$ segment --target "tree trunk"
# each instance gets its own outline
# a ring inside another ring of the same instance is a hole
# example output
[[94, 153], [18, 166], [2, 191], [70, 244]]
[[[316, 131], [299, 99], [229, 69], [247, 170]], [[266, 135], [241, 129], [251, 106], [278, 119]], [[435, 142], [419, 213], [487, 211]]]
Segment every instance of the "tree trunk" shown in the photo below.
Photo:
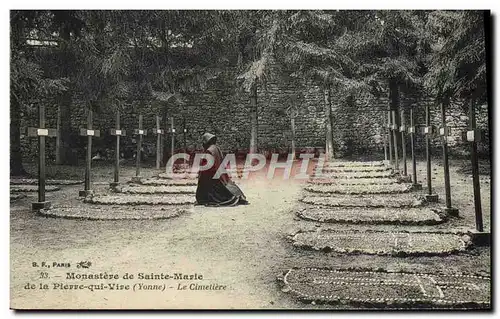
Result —
[[[75, 158], [72, 157], [73, 140], [71, 122], [71, 117], [72, 89], [68, 87], [68, 90], [64, 91], [59, 98], [58, 113], [61, 125], [58, 128], [58, 135], [60, 139], [58, 147], [56, 147], [56, 157], [60, 161], [56, 164], [68, 165], [75, 164]], [[62, 39], [60, 48], [62, 59], [61, 63], [62, 67], [62, 77], [70, 77], [70, 63], [71, 58], [69, 52], [68, 44], [70, 40], [70, 31], [64, 26], [60, 28], [60, 35]]]
[[71, 114], [71, 110], [70, 105], [72, 99], [71, 94], [68, 89], [68, 91], [62, 93], [59, 103], [58, 109], [59, 108], [58, 116], [60, 117], [60, 125], [61, 126], [57, 127], [58, 131], [59, 145], [56, 146], [56, 158], [59, 158], [59, 162], [56, 164], [63, 165], [68, 165], [75, 164], [75, 160], [72, 156], [72, 148], [73, 144], [72, 137]]
[[55, 164], [57, 165], [61, 165], [61, 117], [61, 105], [58, 105], [57, 114], [56, 131], [57, 129], [56, 141]]
[[21, 142], [20, 137], [20, 122], [21, 112], [19, 103], [17, 99], [11, 95], [10, 108], [10, 175], [15, 176], [28, 175], [24, 168], [22, 162]]
[[167, 138], [168, 130], [167, 126], [168, 120], [167, 113], [168, 115], [167, 104], [163, 107], [162, 118], [162, 123], [164, 123], [165, 131], [165, 137], [164, 137], [162, 142], [163, 160], [162, 166], [166, 166], [167, 163], [170, 157], [169, 151], [168, 142], [169, 139]]
[[294, 161], [296, 157], [295, 148], [296, 150], [295, 135], [295, 118], [292, 113], [291, 121], [290, 119], [291, 133], [291, 150], [292, 158]]
[[257, 93], [257, 85], [255, 85], [251, 88], [250, 97], [250, 123], [251, 127], [250, 146], [249, 153], [252, 154], [257, 153], [258, 145], [257, 147], [258, 131], [258, 116]]
[[325, 108], [326, 126], [326, 145], [325, 149], [326, 153], [326, 160], [332, 160], [334, 157], [333, 135], [332, 113], [331, 106], [331, 93], [330, 86], [327, 86], [324, 91]]
[[[21, 104], [14, 92], [15, 87], [11, 80], [10, 89], [10, 176], [28, 175], [23, 166], [22, 158], [20, 132], [21, 110]], [[26, 42], [23, 39], [24, 26], [22, 16], [18, 13], [14, 11], [10, 11], [11, 19], [11, 46], [10, 51], [11, 57], [19, 54], [23, 49]]]
[[[401, 136], [399, 133], [399, 128], [401, 124], [399, 111], [400, 105], [400, 91], [398, 81], [390, 79], [389, 84], [389, 92], [390, 106], [390, 110], [394, 112], [393, 114], [394, 124], [396, 128], [396, 134], [393, 135], [394, 140], [393, 149], [397, 158], [399, 154], [398, 150], [400, 149], [401, 141]], [[396, 162], [396, 167], [400, 166]]]

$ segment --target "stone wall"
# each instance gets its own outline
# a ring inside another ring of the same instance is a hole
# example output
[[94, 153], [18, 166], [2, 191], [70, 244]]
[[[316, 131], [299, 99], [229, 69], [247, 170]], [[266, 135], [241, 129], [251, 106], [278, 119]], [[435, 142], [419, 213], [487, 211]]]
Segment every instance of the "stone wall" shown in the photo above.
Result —
[[[164, 104], [163, 108], [169, 119], [173, 114], [176, 131], [176, 149], [182, 149], [185, 138], [187, 149], [201, 149], [200, 138], [204, 132], [209, 131], [219, 136], [219, 143], [225, 152], [244, 152], [249, 148], [250, 128], [249, 109], [250, 103], [249, 94], [238, 89], [235, 72], [227, 71], [222, 77], [212, 82], [205, 90], [184, 95], [184, 105]], [[298, 149], [309, 147], [325, 149], [325, 120], [323, 91], [318, 86], [295, 79], [277, 76], [268, 78], [265, 84], [258, 87], [258, 144], [260, 152], [276, 151], [288, 152], [290, 147], [290, 120], [285, 109], [291, 105], [296, 105], [298, 112], [295, 120], [296, 132], [296, 145]], [[332, 105], [335, 149], [338, 156], [359, 155], [376, 152], [382, 156], [385, 134], [386, 111], [389, 102], [386, 97], [364, 101], [358, 101], [349, 107], [332, 97]], [[150, 154], [154, 154], [156, 147], [156, 136], [152, 132], [156, 124], [155, 116], [162, 113], [156, 108], [132, 104], [126, 106], [121, 117], [122, 126], [127, 132], [127, 136], [122, 139], [122, 149], [135, 150], [134, 138], [131, 133], [138, 125], [138, 114], [142, 113], [144, 117], [144, 127], [150, 130], [143, 143]], [[447, 113], [447, 122], [451, 129], [449, 140], [450, 152], [465, 155], [469, 149], [461, 138], [463, 131], [467, 129], [468, 122], [467, 110], [461, 103], [453, 102]], [[114, 148], [114, 137], [109, 134], [109, 130], [115, 126], [115, 116], [113, 108], [102, 106], [94, 117], [94, 128], [102, 130], [101, 138], [94, 138], [94, 150], [109, 150], [111, 155]], [[71, 107], [75, 157], [83, 164], [85, 153], [85, 138], [78, 136], [79, 127], [86, 127], [86, 108], [76, 94]], [[417, 125], [425, 124], [425, 104], [430, 104], [432, 124], [440, 127], [440, 110], [431, 97], [414, 98], [402, 96], [401, 104], [405, 107], [416, 106], [415, 120]], [[22, 140], [24, 158], [28, 161], [36, 159], [37, 146], [36, 139], [29, 139], [23, 135]], [[479, 128], [487, 129], [488, 111], [487, 106], [477, 106], [477, 123]], [[22, 127], [37, 125], [37, 112], [34, 108], [24, 114]], [[55, 105], [47, 105], [47, 127], [55, 128], [57, 109]], [[47, 143], [48, 147], [47, 154], [49, 160], [54, 160], [55, 139], [51, 138]], [[416, 139], [417, 152], [423, 152], [425, 148], [423, 136], [419, 133]], [[441, 153], [440, 137], [435, 137], [432, 144], [436, 155]], [[480, 151], [487, 154], [489, 141], [480, 144]], [[170, 122], [161, 124], [164, 129], [170, 126]], [[183, 134], [184, 122], [188, 132]], [[407, 112], [407, 126], [409, 126], [409, 112]], [[167, 147], [171, 136], [167, 135]]]

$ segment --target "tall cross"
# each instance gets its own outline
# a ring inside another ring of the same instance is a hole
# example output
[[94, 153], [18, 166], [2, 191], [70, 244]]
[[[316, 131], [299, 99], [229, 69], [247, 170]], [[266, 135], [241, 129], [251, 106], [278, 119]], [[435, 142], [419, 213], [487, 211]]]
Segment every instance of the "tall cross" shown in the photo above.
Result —
[[57, 137], [57, 130], [48, 128], [45, 127], [45, 106], [40, 103], [38, 107], [39, 113], [39, 127], [35, 128], [29, 127], [27, 130], [27, 135], [31, 137], [38, 137], [39, 143], [39, 155], [38, 178], [38, 202], [32, 203], [32, 210], [37, 211], [41, 209], [46, 209], [50, 208], [51, 203], [45, 200], [46, 171], [45, 144], [45, 137]]
[[175, 151], [175, 132], [174, 123], [174, 119], [175, 118], [171, 117], [171, 126], [169, 130], [169, 133], [171, 133], [171, 156], [173, 156]]
[[161, 129], [160, 122], [160, 116], [157, 115], [156, 118], [156, 128], [157, 142], [157, 146], [156, 155], [157, 153], [156, 160], [156, 169], [160, 169], [161, 163], [161, 152], [162, 138], [164, 134], [164, 130]]
[[398, 173], [399, 169], [399, 165], [398, 150], [397, 136], [398, 128], [396, 120], [396, 110], [393, 110], [391, 111], [392, 115], [392, 126], [391, 126], [393, 134], [394, 146], [393, 144], [394, 152], [395, 169]]
[[[184, 117], [183, 122], [183, 144], [184, 152], [187, 153], [187, 144], [186, 139], [188, 131], [187, 127], [186, 126], [186, 121]], [[187, 161], [185, 157], [183, 160], [184, 165], [188, 163], [188, 159]]]
[[440, 127], [439, 131], [441, 138], [443, 150], [443, 166], [444, 170], [445, 192], [445, 200], [446, 206], [445, 211], [449, 214], [454, 216], [458, 216], [458, 209], [451, 206], [451, 193], [450, 178], [448, 156], [447, 137], [449, 133], [449, 127], [446, 126], [446, 107], [449, 102], [449, 99], [441, 102], [441, 122], [442, 126]]
[[135, 129], [135, 133], [140, 138], [138, 138], [136, 154], [136, 176], [132, 178], [132, 181], [137, 182], [139, 182], [141, 178], [140, 175], [141, 156], [142, 154], [142, 146], [143, 136], [147, 134], [147, 130], [143, 129], [143, 115], [141, 114], [140, 113], [139, 118], [138, 129]]
[[383, 124], [382, 126], [383, 143], [384, 153], [384, 163], [387, 163], [388, 161], [388, 156], [387, 147], [388, 149], [387, 141], [387, 137], [385, 132], [385, 128]]
[[93, 129], [93, 110], [89, 107], [87, 117], [87, 128], [80, 128], [80, 136], [87, 136], [87, 149], [86, 162], [85, 177], [84, 190], [79, 191], [79, 196], [85, 197], [93, 193], [91, 189], [91, 172], [92, 150], [92, 137], [100, 137], [100, 131]]
[[402, 153], [403, 165], [403, 176], [407, 176], [407, 170], [406, 149], [406, 138], [405, 140], [406, 132], [406, 124], [405, 109], [401, 107], [401, 114], [400, 112], [401, 121], [401, 125], [399, 129], [401, 134]]
[[415, 143], [415, 134], [416, 132], [414, 120], [414, 107], [412, 106], [410, 110], [410, 127], [408, 128], [408, 132], [410, 133], [412, 161], [412, 176], [413, 174], [412, 180], [414, 188], [415, 187], [419, 187], [420, 189], [421, 185], [417, 182], [417, 171], [416, 164]]
[[388, 152], [389, 150], [389, 161], [390, 165], [393, 165], [393, 150], [392, 152], [393, 147], [392, 132], [391, 133], [392, 128], [391, 119], [391, 114], [390, 107], [389, 110], [387, 112], [387, 136], [389, 147]]
[[429, 104], [427, 103], [425, 108], [426, 114], [426, 125], [423, 129], [423, 133], [425, 134], [426, 138], [426, 149], [427, 171], [427, 189], [426, 200], [432, 202], [438, 202], [438, 194], [432, 194], [432, 178], [431, 155], [431, 140], [434, 133], [433, 128], [430, 124], [430, 113]]
[[291, 106], [287, 108], [287, 112], [290, 118], [291, 138], [291, 149], [292, 159], [296, 160], [295, 159], [296, 156], [295, 151], [296, 148], [295, 143], [295, 119], [298, 115], [298, 111], [296, 107], [292, 106]]
[[117, 186], [119, 183], [120, 158], [120, 140], [121, 136], [126, 136], [126, 132], [120, 128], [120, 112], [119, 108], [117, 108], [116, 113], [116, 120], [115, 129], [111, 129], [110, 132], [111, 135], [116, 136], [115, 155], [114, 177], [114, 180], [112, 184], [111, 182], [111, 186]]
[[186, 139], [187, 133], [188, 131], [186, 125], [186, 121], [184, 117], [183, 120], [183, 144], [184, 152], [187, 152], [187, 144]]
[[471, 144], [471, 158], [473, 181], [475, 212], [476, 230], [479, 232], [483, 232], [483, 223], [481, 201], [480, 191], [479, 172], [477, 152], [477, 143], [484, 139], [483, 132], [476, 128], [475, 105], [475, 100], [471, 98], [469, 106], [469, 131], [467, 131], [467, 139]]

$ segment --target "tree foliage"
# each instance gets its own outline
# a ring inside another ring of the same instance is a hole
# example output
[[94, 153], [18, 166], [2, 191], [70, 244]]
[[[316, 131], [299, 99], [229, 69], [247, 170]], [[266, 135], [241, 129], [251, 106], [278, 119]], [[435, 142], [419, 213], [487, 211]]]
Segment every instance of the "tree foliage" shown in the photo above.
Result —
[[427, 36], [431, 41], [433, 50], [429, 60], [429, 72], [426, 77], [426, 85], [439, 99], [456, 97], [463, 98], [476, 98], [482, 101], [486, 101], [486, 54], [483, 13], [479, 11], [467, 11], [435, 11], [430, 13], [427, 25]]
[[[121, 107], [137, 102], [144, 107], [164, 108], [167, 103], [183, 104], [185, 94], [204, 90], [210, 82], [223, 74], [229, 67], [238, 71], [236, 79], [245, 92], [256, 92], [256, 87], [279, 73], [309, 81], [331, 92], [336, 100], [347, 100], [365, 95], [378, 96], [387, 91], [387, 87], [397, 87], [397, 92], [424, 88], [439, 98], [473, 97], [484, 101], [486, 97], [486, 75], [484, 25], [483, 11], [377, 11], [301, 10], [202, 10], [107, 10], [37, 10], [27, 11], [13, 10], [11, 14], [11, 100], [19, 108], [30, 104], [33, 98], [63, 100], [59, 104], [69, 108], [73, 96], [83, 99], [88, 107]], [[344, 103], [346, 108], [353, 103]]]

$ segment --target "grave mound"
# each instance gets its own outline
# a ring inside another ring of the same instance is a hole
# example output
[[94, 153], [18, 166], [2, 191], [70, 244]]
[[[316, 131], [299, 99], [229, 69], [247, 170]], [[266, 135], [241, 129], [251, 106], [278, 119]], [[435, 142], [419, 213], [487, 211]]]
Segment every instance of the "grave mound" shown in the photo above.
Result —
[[397, 208], [404, 207], [419, 207], [425, 204], [425, 199], [421, 196], [416, 196], [407, 193], [405, 194], [398, 194], [397, 196], [377, 195], [347, 195], [325, 196], [306, 196], [299, 200], [304, 203], [322, 207], [371, 207], [375, 208], [382, 207], [393, 207]]
[[471, 275], [453, 275], [422, 273], [412, 273], [339, 269], [315, 268], [309, 267], [307, 268], [294, 268], [287, 271], [281, 280], [284, 286], [282, 291], [290, 293], [302, 301], [309, 302], [361, 305], [365, 307], [379, 307], [432, 308], [491, 308], [491, 282], [490, 277]]
[[188, 179], [196, 179], [198, 178], [198, 174], [196, 173], [192, 173], [189, 172], [185, 173], [161, 173], [156, 176], [160, 179], [171, 179], [175, 180]]
[[364, 162], [356, 161], [352, 162], [346, 161], [339, 161], [337, 162], [325, 162], [324, 165], [326, 167], [381, 167], [385, 166], [383, 162], [381, 161], [372, 161]]
[[40, 210], [39, 214], [43, 216], [52, 217], [56, 217], [72, 219], [99, 220], [132, 220], [155, 219], [166, 219], [179, 216], [184, 213], [189, 212], [191, 208], [188, 206], [153, 207], [149, 206], [135, 206], [130, 209], [120, 205], [115, 206], [111, 205], [102, 206], [96, 205], [81, 205], [79, 206], [57, 206], [50, 209]]
[[382, 172], [391, 171], [393, 170], [389, 167], [381, 166], [350, 166], [346, 167], [323, 167], [322, 171], [324, 172], [341, 173], [346, 173], [350, 172], [354, 173], [361, 172]]
[[361, 184], [359, 185], [309, 185], [305, 187], [305, 190], [313, 193], [332, 194], [389, 194], [406, 193], [411, 192], [413, 188], [412, 184], [391, 184], [387, 185]]
[[89, 196], [84, 199], [84, 202], [92, 204], [111, 205], [186, 205], [195, 203], [195, 196], [191, 195], [176, 194], [167, 195], [169, 194], [161, 195], [147, 195], [143, 194], [139, 195], [131, 194], [117, 194], [115, 195], [97, 195]]
[[343, 179], [347, 179], [370, 178], [390, 178], [396, 175], [392, 170], [387, 170], [383, 171], [363, 172], [322, 172], [316, 171], [313, 178], [322, 178]]
[[[38, 192], [38, 185], [13, 185], [15, 186], [10, 186], [10, 192], [14, 193], [23, 192]], [[46, 192], [59, 191], [60, 187], [55, 186], [51, 185], [47, 185], [45, 186], [45, 190]]]
[[[82, 182], [84, 181], [76, 180], [54, 180], [48, 179], [50, 180], [46, 180], [46, 185], [76, 185], [84, 183]], [[38, 179], [25, 179], [17, 178], [15, 179], [11, 179], [10, 182], [11, 185], [38, 185]]]
[[118, 186], [114, 188], [114, 191], [118, 193], [141, 194], [196, 194], [196, 186], [165, 186], [161, 186]]
[[27, 197], [27, 195], [23, 193], [10, 193], [10, 201], [14, 201]]
[[146, 180], [142, 180], [138, 183], [135, 183], [129, 182], [130, 187], [131, 186], [141, 185], [154, 186], [195, 186], [197, 185], [197, 181], [192, 179], [144, 179]]
[[369, 209], [365, 208], [302, 208], [295, 213], [301, 218], [307, 220], [329, 223], [376, 224], [389, 224], [412, 225], [433, 225], [445, 222], [444, 214], [436, 210], [427, 208], [408, 208], [404, 209], [390, 208], [373, 208]]
[[350, 179], [346, 179], [324, 178], [314, 177], [306, 182], [310, 184], [325, 185], [387, 185], [399, 183], [398, 179], [392, 178], [364, 178]]
[[452, 233], [430, 232], [390, 232], [370, 230], [368, 231], [337, 231], [329, 229], [322, 230], [321, 229], [312, 231], [299, 231], [291, 237], [294, 246], [302, 248], [322, 251], [353, 254], [357, 253], [375, 255], [409, 256], [414, 255], [447, 255], [458, 252], [465, 251], [470, 244], [470, 237], [466, 235], [461, 235]]

